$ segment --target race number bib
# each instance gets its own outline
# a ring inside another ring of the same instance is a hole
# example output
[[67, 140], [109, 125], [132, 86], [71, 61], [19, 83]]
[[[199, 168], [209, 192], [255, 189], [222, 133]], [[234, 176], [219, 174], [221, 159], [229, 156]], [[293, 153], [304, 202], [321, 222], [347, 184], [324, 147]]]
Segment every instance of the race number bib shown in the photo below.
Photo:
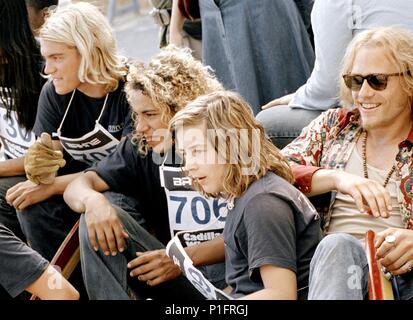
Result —
[[176, 265], [178, 265], [182, 272], [195, 288], [208, 299], [213, 300], [232, 300], [232, 298], [226, 294], [221, 290], [218, 289], [206, 278], [201, 271], [194, 267], [192, 261], [186, 253], [177, 235], [171, 239], [167, 245], [166, 250], [166, 254], [173, 260]]
[[161, 184], [165, 189], [168, 205], [169, 220], [171, 233], [171, 238], [181, 231], [185, 231], [180, 235], [185, 247], [189, 246], [213, 239], [223, 233], [227, 211], [227, 203], [222, 199], [208, 199], [192, 189], [192, 182], [191, 178], [184, 175], [181, 168], [161, 166], [160, 170]]
[[35, 141], [35, 136], [33, 132], [29, 131], [29, 132], [18, 124], [16, 112], [11, 110], [10, 119], [7, 115], [7, 111], [5, 107], [0, 100], [0, 139], [1, 143], [4, 147], [4, 151], [7, 156], [12, 159], [17, 158], [24, 156], [27, 150]]
[[119, 142], [119, 141], [112, 136], [104, 132], [99, 130], [100, 131], [94, 131], [80, 138], [73, 139], [60, 136], [59, 138], [62, 145], [67, 152], [71, 155], [73, 159], [87, 163], [89, 165], [96, 163], [103, 159], [114, 151]]

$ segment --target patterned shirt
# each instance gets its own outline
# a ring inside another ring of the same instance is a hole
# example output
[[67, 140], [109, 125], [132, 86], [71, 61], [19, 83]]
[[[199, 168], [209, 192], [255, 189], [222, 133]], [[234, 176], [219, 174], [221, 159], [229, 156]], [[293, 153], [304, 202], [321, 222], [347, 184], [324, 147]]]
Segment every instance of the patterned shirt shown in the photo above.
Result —
[[[304, 128], [300, 136], [282, 150], [283, 155], [287, 157], [291, 164], [295, 178], [295, 185], [304, 193], [309, 193], [311, 190], [311, 182], [313, 174], [320, 169], [329, 169], [344, 170], [359, 137], [362, 131], [359, 112], [355, 109], [350, 111], [345, 109], [340, 108], [326, 111]], [[395, 173], [395, 179], [398, 186], [397, 195], [401, 210], [401, 215], [405, 228], [413, 229], [412, 205], [413, 167], [413, 125], [407, 138], [399, 144], [399, 151], [395, 159], [396, 170]], [[336, 193], [332, 191], [330, 205], [324, 208], [319, 212], [323, 219], [322, 226], [325, 233], [328, 229], [332, 213], [332, 204], [334, 203]]]

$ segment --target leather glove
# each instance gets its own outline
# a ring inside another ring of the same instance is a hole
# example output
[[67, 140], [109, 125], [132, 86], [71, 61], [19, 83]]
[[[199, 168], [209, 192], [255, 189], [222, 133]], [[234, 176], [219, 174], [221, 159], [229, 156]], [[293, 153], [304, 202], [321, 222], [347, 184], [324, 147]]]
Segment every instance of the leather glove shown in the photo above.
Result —
[[59, 168], [63, 167], [67, 163], [63, 158], [63, 153], [59, 150], [53, 150], [52, 139], [48, 133], [42, 133], [40, 137], [36, 141], [28, 150], [25, 157], [24, 164], [26, 175], [29, 180], [36, 184], [52, 184]]

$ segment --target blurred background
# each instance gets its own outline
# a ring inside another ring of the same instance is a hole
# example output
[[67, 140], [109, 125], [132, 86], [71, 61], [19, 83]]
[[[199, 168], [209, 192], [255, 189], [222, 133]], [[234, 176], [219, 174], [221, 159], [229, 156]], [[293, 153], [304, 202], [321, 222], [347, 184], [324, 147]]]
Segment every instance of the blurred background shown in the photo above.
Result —
[[[159, 26], [155, 24], [154, 20], [149, 14], [152, 8], [150, 0], [80, 0], [86, 2], [89, 2], [99, 7], [102, 11], [109, 19], [116, 35], [119, 52], [129, 58], [134, 58], [145, 62], [149, 61], [151, 56], [159, 50], [159, 42], [158, 38]], [[79, 0], [59, 0], [59, 5], [64, 6], [71, 2], [78, 2]]]

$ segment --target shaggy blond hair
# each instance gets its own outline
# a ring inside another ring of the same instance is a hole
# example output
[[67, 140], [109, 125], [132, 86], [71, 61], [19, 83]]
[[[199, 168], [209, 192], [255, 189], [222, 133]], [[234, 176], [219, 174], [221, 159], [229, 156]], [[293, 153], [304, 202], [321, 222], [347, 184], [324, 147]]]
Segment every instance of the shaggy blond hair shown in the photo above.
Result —
[[[177, 113], [171, 121], [169, 129], [173, 137], [179, 128], [184, 126], [205, 125], [208, 132], [214, 134], [207, 134], [208, 141], [215, 149], [220, 159], [226, 159], [226, 172], [223, 184], [223, 194], [227, 199], [238, 197], [255, 181], [265, 176], [268, 171], [272, 171], [289, 182], [293, 183], [293, 175], [289, 163], [280, 152], [266, 137], [264, 129], [254, 116], [251, 108], [238, 94], [228, 91], [218, 91], [213, 93], [199, 97], [182, 110]], [[245, 174], [243, 169], [251, 166], [251, 164], [255, 165], [255, 170], [249, 174]], [[215, 197], [218, 195], [205, 193], [199, 185], [195, 182], [196, 189], [205, 195]], [[259, 144], [258, 152], [252, 152], [255, 144]], [[258, 141], [253, 139], [253, 134], [258, 132]], [[243, 130], [248, 132], [247, 137], [240, 134]], [[225, 141], [225, 148], [216, 145]], [[230, 157], [236, 156], [235, 163]]]
[[[152, 58], [148, 65], [141, 63], [136, 63], [131, 65], [128, 73], [125, 89], [129, 103], [133, 105], [133, 95], [140, 91], [145, 95], [150, 98], [155, 108], [160, 109], [162, 122], [167, 129], [169, 121], [175, 114], [198, 96], [218, 90], [222, 90], [222, 86], [211, 72], [210, 68], [205, 66], [199, 61], [195, 60], [191, 54], [190, 50], [186, 48], [178, 48], [172, 45], [170, 45], [160, 50], [158, 54]], [[150, 148], [140, 134], [135, 130], [132, 140], [138, 147], [138, 151], [145, 156]]]
[[[361, 48], [384, 48], [386, 56], [395, 67], [395, 72], [402, 73], [400, 84], [406, 92], [411, 92], [413, 89], [413, 33], [396, 27], [382, 27], [370, 30], [361, 33], [356, 36], [349, 45], [344, 56], [342, 65], [341, 74], [342, 75], [351, 73], [356, 55]], [[344, 106], [352, 108], [353, 104], [352, 92], [345, 84], [343, 79], [340, 75], [340, 96]]]
[[50, 11], [48, 17], [39, 32], [39, 37], [44, 40], [66, 44], [77, 49], [81, 57], [80, 66], [78, 72], [78, 77], [81, 82], [86, 82], [92, 84], [106, 85], [108, 91], [113, 91], [117, 89], [119, 81], [126, 75], [126, 71], [125, 65], [126, 59], [117, 54], [116, 43], [112, 28], [104, 15], [100, 12], [98, 8], [91, 4], [83, 2], [79, 2], [62, 7], [64, 8], [59, 7], [55, 10]]

